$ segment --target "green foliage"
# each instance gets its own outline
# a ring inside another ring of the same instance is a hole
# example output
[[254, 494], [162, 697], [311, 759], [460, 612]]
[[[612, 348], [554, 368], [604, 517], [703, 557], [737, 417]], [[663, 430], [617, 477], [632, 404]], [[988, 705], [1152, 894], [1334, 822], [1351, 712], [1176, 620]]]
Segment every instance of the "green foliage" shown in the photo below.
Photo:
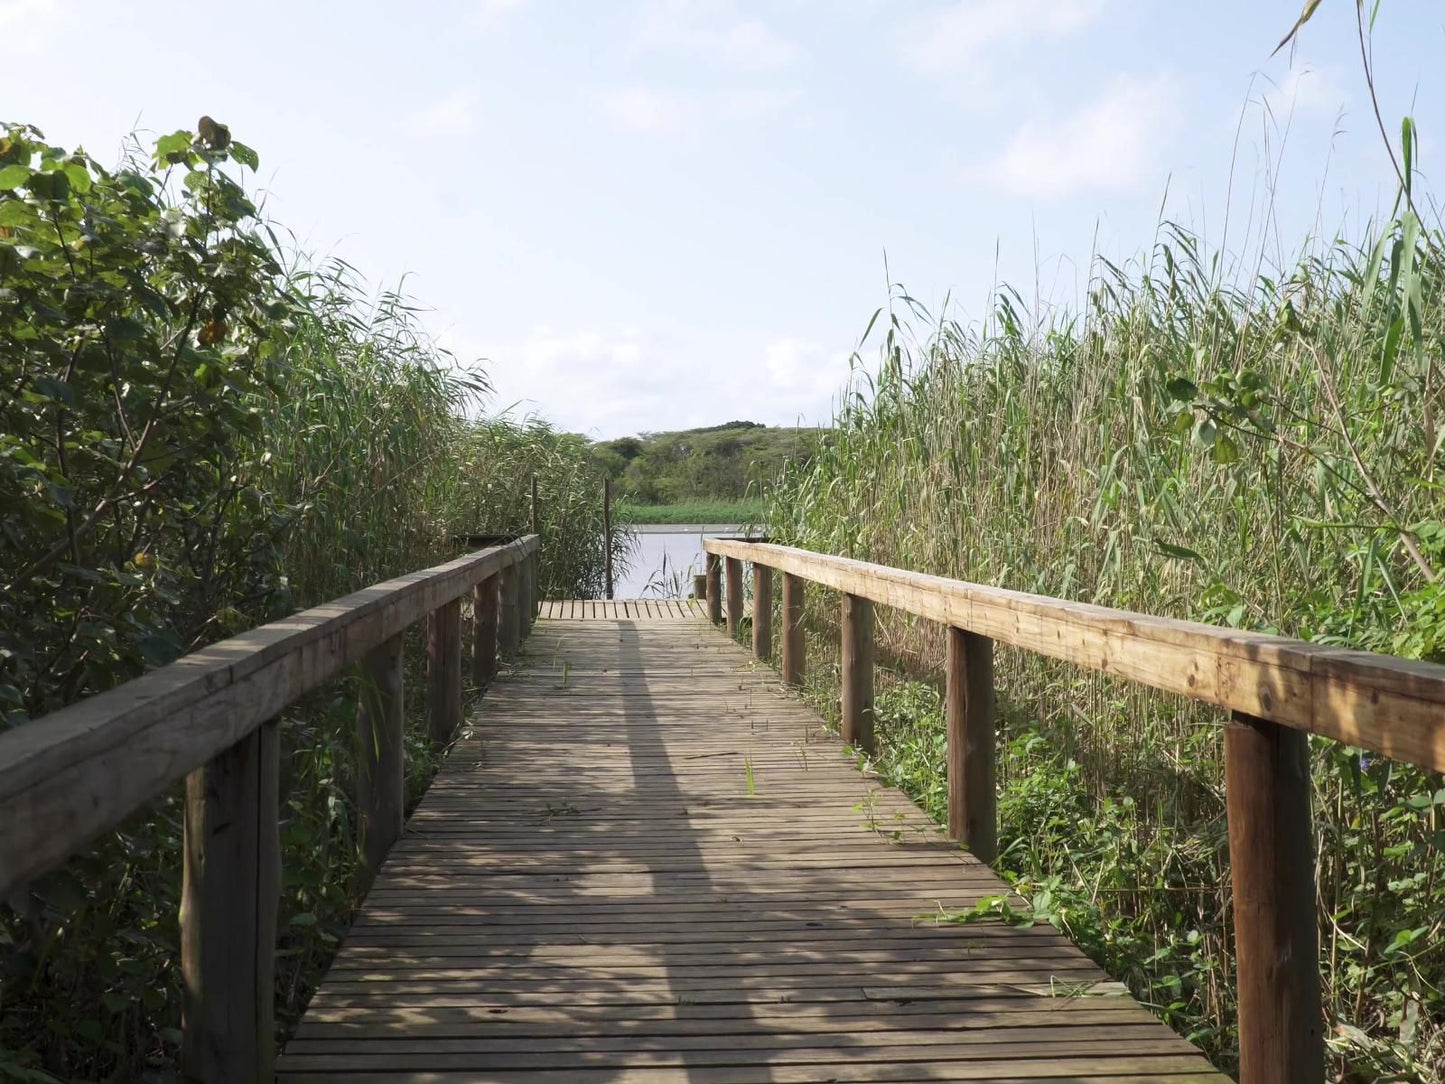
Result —
[[[1436, 660], [1445, 659], [1445, 528], [1440, 521], [1445, 272], [1443, 240], [1407, 210], [1362, 246], [1340, 241], [1235, 284], [1184, 229], [1165, 223], [1151, 258], [1122, 268], [1100, 260], [1090, 284], [1088, 312], [1031, 318], [1018, 294], [1005, 288], [988, 323], [976, 329], [933, 318], [903, 294], [875, 318], [880, 362], [859, 372], [830, 439], [771, 492], [767, 531], [777, 541], [1015, 589]], [[1044, 919], [1059, 925], [1226, 1068], [1234, 1064], [1234, 992], [1227, 853], [1222, 801], [1221, 719], [1212, 711], [1019, 652], [1001, 651], [996, 664], [1001, 706], [999, 865]], [[1319, 740], [1312, 745], [1328, 1034], [1339, 1079], [1445, 1079], [1445, 865], [1438, 776]], [[906, 685], [879, 692], [880, 772], [941, 815], [944, 761], [935, 692]], [[906, 677], [932, 677], [942, 668], [942, 640], [926, 624], [880, 609], [878, 651]], [[815, 606], [809, 620], [826, 641], [835, 619]]]
[[[818, 430], [769, 428], [754, 422], [730, 422], [725, 425], [623, 438], [594, 445], [594, 456], [599, 466], [617, 483], [617, 494], [635, 506], [655, 506], [706, 501], [738, 501], [764, 490], [789, 463], [805, 460]], [[735, 522], [730, 520], [641, 520], [637, 522]]]
[[[344, 264], [315, 269], [279, 248], [242, 188], [240, 165], [254, 170], [257, 156], [208, 117], [199, 136], [177, 131], [113, 173], [16, 125], [0, 136], [0, 622], [0, 727], [45, 726], [49, 711], [126, 680], [185, 651], [293, 610], [456, 555], [459, 536], [528, 530], [531, 477], [538, 479], [544, 592], [570, 596], [598, 593], [603, 574], [601, 494], [586, 442], [533, 421], [473, 420], [486, 382], [435, 348], [400, 295], [369, 296]], [[179, 1024], [180, 793], [166, 793], [86, 853], [0, 905], [0, 1079], [127, 1079], [172, 1075]], [[282, 726], [283, 895], [276, 995], [284, 1029], [295, 1019], [340, 939], [358, 896], [353, 825], [355, 679], [346, 676], [291, 707]], [[435, 767], [419, 697], [408, 697], [408, 796], [417, 799]], [[416, 631], [407, 636], [408, 681], [420, 683], [426, 664]]]
[[746, 525], [760, 521], [765, 513], [765, 504], [760, 500], [693, 500], [664, 505], [641, 505], [619, 501], [615, 507], [615, 515], [618, 521], [633, 524], [719, 524]]

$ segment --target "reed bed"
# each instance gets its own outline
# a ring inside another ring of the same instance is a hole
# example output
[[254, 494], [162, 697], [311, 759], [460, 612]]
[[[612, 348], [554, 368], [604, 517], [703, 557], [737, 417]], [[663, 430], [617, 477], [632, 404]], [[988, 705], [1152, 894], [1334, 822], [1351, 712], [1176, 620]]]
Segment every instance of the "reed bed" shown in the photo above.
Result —
[[[1445, 528], [1440, 524], [1442, 287], [1442, 240], [1408, 212], [1359, 245], [1343, 240], [1309, 250], [1293, 266], [1227, 276], [1184, 228], [1165, 223], [1151, 252], [1126, 266], [1096, 261], [1084, 311], [1033, 311], [1009, 288], [980, 327], [930, 315], [899, 289], [873, 319], [830, 439], [771, 491], [767, 530], [773, 540], [911, 569], [1107, 605], [1439, 660], [1445, 657]], [[1011, 650], [999, 651], [1001, 870], [1033, 904], [1227, 1070], [1235, 1065], [1233, 984], [1220, 718], [1214, 711]], [[1445, 954], [1440, 935], [1445, 876], [1440, 777], [1321, 740], [1312, 744], [1324, 980], [1335, 1079], [1445, 1080]], [[880, 610], [879, 769], [942, 816], [944, 758], [938, 687], [943, 638], [928, 624]], [[836, 657], [836, 616], [817, 599], [810, 610], [820, 659]], [[815, 672], [814, 697], [830, 706], [837, 677], [824, 665]]]

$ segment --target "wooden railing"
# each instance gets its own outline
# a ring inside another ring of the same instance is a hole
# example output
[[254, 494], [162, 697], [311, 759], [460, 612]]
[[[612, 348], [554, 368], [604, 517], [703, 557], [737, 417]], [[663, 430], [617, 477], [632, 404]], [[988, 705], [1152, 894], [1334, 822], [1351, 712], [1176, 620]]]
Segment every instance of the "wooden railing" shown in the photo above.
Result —
[[873, 603], [888, 605], [947, 627], [946, 693], [948, 819], [950, 834], [987, 862], [996, 856], [994, 641], [1015, 646], [1225, 708], [1233, 713], [1224, 733], [1227, 819], [1234, 911], [1241, 1084], [1319, 1084], [1324, 1059], [1307, 735], [1312, 732], [1437, 771], [1445, 770], [1445, 667], [1243, 631], [1122, 611], [916, 573], [782, 546], [716, 539], [706, 541], [708, 610], [714, 623], [722, 621], [721, 581], [726, 580], [726, 628], [735, 634], [742, 612], [742, 563], [753, 562], [755, 585], [754, 652], [764, 660], [771, 654], [771, 570], [783, 573], [781, 671], [786, 682], [801, 684], [804, 666], [803, 609], [805, 580], [841, 592], [842, 737], [867, 751], [873, 744]]
[[0, 736], [0, 898], [59, 864], [181, 779], [186, 780], [181, 937], [183, 984], [183, 1071], [189, 1080], [253, 1084], [272, 1077], [274, 954], [280, 881], [278, 829], [278, 713], [350, 664], [360, 664], [362, 679], [357, 713], [359, 846], [362, 865], [373, 874], [404, 828], [402, 636], [412, 624], [427, 618], [429, 734], [438, 746], [449, 742], [462, 718], [461, 599], [472, 593], [475, 618], [470, 664], [478, 686], [492, 679], [498, 654], [511, 655], [531, 628], [536, 611], [538, 537], [534, 534], [374, 586], [197, 651], [165, 667]]

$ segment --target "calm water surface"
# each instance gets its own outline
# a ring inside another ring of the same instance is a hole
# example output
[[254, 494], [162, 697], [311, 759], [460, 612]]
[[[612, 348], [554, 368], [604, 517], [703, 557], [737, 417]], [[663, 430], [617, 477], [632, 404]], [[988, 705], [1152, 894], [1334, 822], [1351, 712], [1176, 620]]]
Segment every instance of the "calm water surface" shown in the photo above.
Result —
[[704, 572], [705, 558], [702, 543], [704, 538], [736, 535], [740, 530], [736, 525], [692, 525], [677, 527], [666, 525], [646, 525], [638, 530], [637, 542], [626, 569], [615, 576], [614, 597], [621, 599], [671, 597], [685, 597], [691, 593], [693, 575]]

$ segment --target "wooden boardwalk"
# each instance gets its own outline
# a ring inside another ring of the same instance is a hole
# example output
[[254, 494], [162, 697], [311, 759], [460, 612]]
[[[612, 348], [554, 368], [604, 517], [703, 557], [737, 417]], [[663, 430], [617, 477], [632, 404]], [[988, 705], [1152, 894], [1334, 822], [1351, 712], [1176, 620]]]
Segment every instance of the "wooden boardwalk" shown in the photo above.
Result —
[[499, 678], [391, 853], [361, 913], [277, 1068], [283, 1081], [475, 1081], [600, 1082], [904, 1081], [1201, 1082], [1225, 1079], [1051, 928], [939, 921], [1005, 889], [987, 869], [948, 843], [909, 800], [861, 775], [813, 713], [686, 605], [651, 613], [652, 604], [551, 604], [526, 645], [525, 665]]

